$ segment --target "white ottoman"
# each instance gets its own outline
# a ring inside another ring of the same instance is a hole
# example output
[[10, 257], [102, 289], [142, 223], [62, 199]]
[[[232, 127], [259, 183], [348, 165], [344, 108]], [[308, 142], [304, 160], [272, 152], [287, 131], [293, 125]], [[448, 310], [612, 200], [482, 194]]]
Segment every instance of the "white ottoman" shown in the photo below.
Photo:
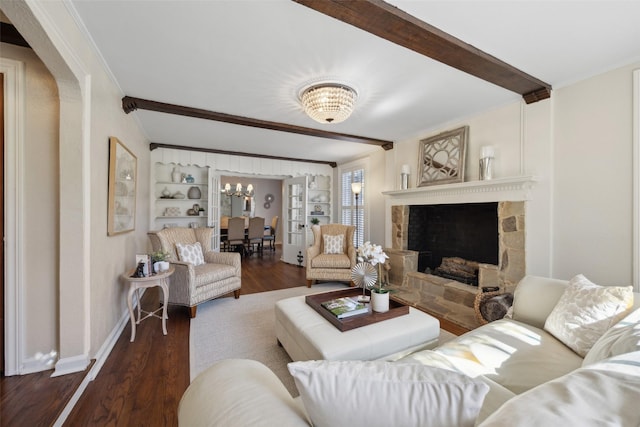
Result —
[[275, 327], [277, 340], [285, 349], [293, 361], [314, 360], [395, 360], [417, 350], [436, 347], [438, 341], [440, 327], [438, 319], [411, 307], [408, 314], [373, 324], [342, 332], [325, 319], [306, 303], [304, 296], [279, 300], [275, 306]]

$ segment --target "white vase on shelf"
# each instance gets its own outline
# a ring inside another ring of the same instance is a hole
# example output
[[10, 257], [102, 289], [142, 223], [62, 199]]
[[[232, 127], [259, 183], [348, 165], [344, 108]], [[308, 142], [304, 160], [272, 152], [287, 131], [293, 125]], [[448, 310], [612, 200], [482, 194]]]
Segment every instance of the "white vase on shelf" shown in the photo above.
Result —
[[177, 166], [173, 168], [172, 177], [172, 182], [176, 183], [180, 183], [182, 179], [182, 174], [180, 168]]

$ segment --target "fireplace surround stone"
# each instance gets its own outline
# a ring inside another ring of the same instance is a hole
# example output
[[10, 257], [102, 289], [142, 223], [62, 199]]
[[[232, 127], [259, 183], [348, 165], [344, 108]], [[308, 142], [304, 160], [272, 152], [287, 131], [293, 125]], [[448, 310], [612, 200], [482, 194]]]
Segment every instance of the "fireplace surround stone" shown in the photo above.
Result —
[[497, 208], [498, 224], [498, 265], [480, 264], [479, 287], [467, 285], [448, 279], [417, 271], [418, 252], [407, 249], [408, 239], [409, 205], [397, 205], [391, 207], [392, 228], [392, 248], [387, 249], [391, 260], [390, 281], [396, 288], [395, 298], [449, 321], [466, 329], [473, 329], [481, 325], [476, 320], [473, 304], [476, 295], [485, 286], [496, 286], [503, 292], [513, 292], [516, 285], [525, 274], [525, 201], [500, 201]]

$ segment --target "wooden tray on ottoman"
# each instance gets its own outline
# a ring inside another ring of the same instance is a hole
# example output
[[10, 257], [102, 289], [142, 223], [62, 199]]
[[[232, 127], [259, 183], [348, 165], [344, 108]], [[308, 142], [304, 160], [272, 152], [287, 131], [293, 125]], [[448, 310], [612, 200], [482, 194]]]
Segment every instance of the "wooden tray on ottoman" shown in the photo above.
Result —
[[382, 313], [373, 312], [369, 308], [369, 312], [340, 319], [320, 304], [332, 299], [344, 297], [356, 297], [362, 294], [361, 288], [351, 288], [343, 290], [335, 291], [305, 296], [306, 303], [342, 332], [401, 316], [409, 313], [409, 306], [393, 300], [389, 300], [389, 311]]

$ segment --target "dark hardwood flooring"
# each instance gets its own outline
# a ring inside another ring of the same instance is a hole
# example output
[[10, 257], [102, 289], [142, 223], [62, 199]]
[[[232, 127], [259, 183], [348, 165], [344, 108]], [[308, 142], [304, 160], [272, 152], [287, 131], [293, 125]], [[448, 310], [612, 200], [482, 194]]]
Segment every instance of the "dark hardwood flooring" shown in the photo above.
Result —
[[[65, 422], [64, 426], [176, 426], [178, 401], [189, 384], [189, 312], [185, 307], [168, 306], [167, 336], [162, 335], [160, 319], [150, 318], [138, 325], [135, 342], [130, 342], [130, 324], [125, 328], [95, 380], [90, 383]], [[0, 378], [0, 426], [48, 426], [54, 423], [85, 376], [85, 372], [50, 378], [52, 370], [28, 375]], [[280, 261], [281, 251], [279, 245], [276, 251], [265, 250], [262, 256], [255, 255], [242, 261], [242, 282], [241, 295], [306, 285], [304, 269]], [[158, 306], [158, 293], [156, 287], [146, 292], [142, 300], [142, 307], [147, 310]]]
[[[167, 336], [162, 335], [160, 319], [150, 318], [138, 325], [135, 342], [130, 343], [130, 324], [126, 326], [97, 377], [89, 384], [65, 422], [64, 426], [177, 426], [177, 409], [181, 396], [189, 384], [189, 313], [186, 307], [168, 306]], [[85, 372], [50, 378], [52, 370], [28, 375], [0, 378], [0, 426], [49, 426], [54, 423], [87, 373]], [[279, 261], [282, 247], [278, 246], [276, 251], [265, 250], [263, 256], [254, 255], [242, 260], [242, 282], [241, 295], [306, 285], [305, 269]], [[158, 288], [150, 288], [142, 299], [142, 307], [146, 310], [158, 307]], [[455, 334], [463, 332], [451, 329], [451, 325], [441, 323], [442, 327]]]

